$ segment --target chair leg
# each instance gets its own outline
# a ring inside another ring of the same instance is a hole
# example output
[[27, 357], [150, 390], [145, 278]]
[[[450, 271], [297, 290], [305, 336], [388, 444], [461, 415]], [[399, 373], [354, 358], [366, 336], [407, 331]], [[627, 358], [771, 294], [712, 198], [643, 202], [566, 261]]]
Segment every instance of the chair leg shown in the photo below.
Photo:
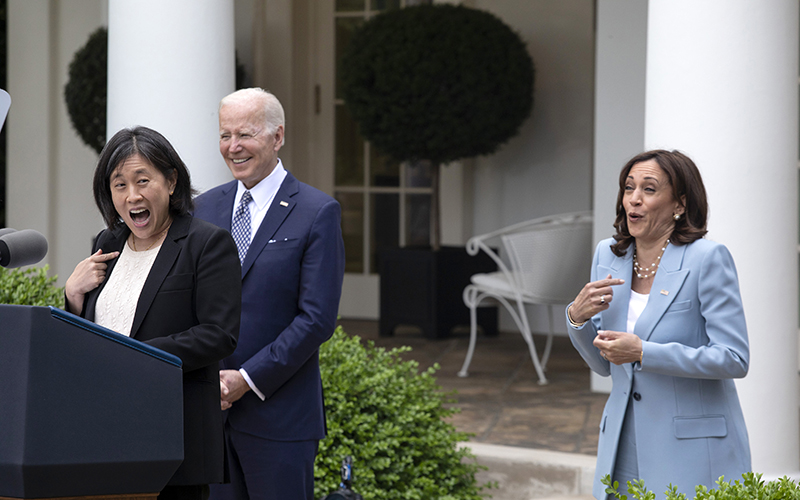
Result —
[[550, 356], [553, 342], [554, 332], [554, 326], [552, 306], [551, 305], [547, 305], [549, 323], [549, 327], [546, 342], [545, 348], [543, 354], [541, 363], [544, 371], [546, 371], [546, 366]]
[[470, 286], [464, 289], [463, 297], [464, 301], [470, 310], [470, 340], [467, 354], [461, 369], [458, 373], [458, 376], [463, 378], [468, 376], [468, 369], [475, 349], [477, 334], [477, 309], [478, 301], [476, 300], [477, 290]]
[[528, 346], [530, 355], [536, 372], [539, 379], [538, 385], [546, 385], [548, 382], [544, 374], [544, 371], [538, 357], [530, 329], [524, 304], [521, 300], [517, 300], [517, 306], [516, 310], [510, 306], [508, 302], [503, 299], [501, 301], [510, 312], [519, 330]]
[[534, 365], [534, 367], [539, 379], [538, 384], [541, 385], [546, 385], [548, 382], [544, 374], [543, 363], [541, 363], [538, 357], [532, 336], [524, 306], [525, 305], [519, 302], [520, 314], [524, 328], [520, 328], [528, 345], [530, 354]]

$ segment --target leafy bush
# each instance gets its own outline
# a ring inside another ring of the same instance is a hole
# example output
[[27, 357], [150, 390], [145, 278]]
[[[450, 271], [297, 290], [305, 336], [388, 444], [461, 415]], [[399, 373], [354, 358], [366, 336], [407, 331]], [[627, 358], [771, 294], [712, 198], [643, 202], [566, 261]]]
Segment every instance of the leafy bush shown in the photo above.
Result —
[[376, 348], [372, 340], [364, 347], [357, 336], [349, 337], [340, 326], [320, 350], [320, 363], [325, 396], [328, 431], [327, 438], [320, 442], [315, 471], [315, 494], [318, 498], [335, 491], [340, 482], [340, 468], [344, 457], [353, 456], [353, 489], [367, 499], [418, 499], [433, 500], [480, 499], [481, 487], [476, 484], [475, 473], [480, 469], [469, 449], [456, 447], [458, 443], [467, 439], [469, 435], [455, 430], [454, 426], [443, 419], [458, 411], [442, 405], [452, 399], [441, 391], [434, 378], [438, 365], [419, 373], [417, 361], [402, 361], [400, 354], [411, 350], [407, 347], [388, 350]]
[[501, 20], [488, 12], [449, 4], [417, 6], [387, 11], [372, 18], [354, 33], [342, 57], [342, 90], [345, 102], [365, 137], [383, 152], [399, 161], [423, 159], [438, 163], [493, 153], [503, 143], [515, 135], [532, 110], [534, 67], [524, 41]]
[[[732, 483], [725, 480], [723, 475], [716, 483], [718, 487], [710, 490], [704, 485], [696, 486], [694, 500], [800, 500], [800, 486], [789, 478], [785, 476], [777, 480], [764, 482], [761, 474], [749, 472], [742, 475], [743, 481], [736, 480]], [[629, 492], [635, 500], [655, 500], [656, 496], [653, 492], [646, 489], [642, 479], [627, 483]], [[615, 481], [612, 485], [610, 475], [605, 475], [600, 482], [607, 486], [605, 492], [619, 500], [627, 500], [627, 495], [619, 493], [619, 483]], [[685, 494], [677, 492], [677, 488], [670, 484], [665, 493], [666, 500], [689, 500]]]
[[16, 269], [10, 269], [0, 268], [0, 304], [14, 304], [19, 305], [64, 307], [64, 289], [54, 285], [58, 277], [47, 278], [48, 265], [40, 268]]

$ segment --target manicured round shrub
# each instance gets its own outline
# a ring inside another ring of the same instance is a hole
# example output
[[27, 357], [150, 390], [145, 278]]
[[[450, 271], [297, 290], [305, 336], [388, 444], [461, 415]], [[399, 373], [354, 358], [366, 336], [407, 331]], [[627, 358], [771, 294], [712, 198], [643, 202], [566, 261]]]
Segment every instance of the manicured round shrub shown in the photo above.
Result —
[[388, 11], [373, 18], [355, 32], [343, 55], [341, 76], [343, 96], [364, 137], [385, 153], [400, 161], [422, 159], [438, 163], [492, 153], [503, 143], [515, 135], [532, 110], [534, 67], [524, 42], [502, 21], [488, 12], [447, 4], [418, 6]]
[[107, 65], [107, 42], [108, 38], [106, 28], [102, 27], [91, 34], [86, 44], [76, 52], [69, 66], [69, 78], [64, 90], [65, 99], [71, 122], [83, 142], [99, 153], [105, 144], [106, 140]]
[[64, 308], [64, 290], [55, 284], [57, 277], [47, 277], [48, 265], [43, 267], [35, 267], [24, 269], [10, 269], [0, 268], [0, 304], [8, 304], [38, 306], [52, 306], [60, 308]]
[[342, 461], [347, 455], [353, 458], [353, 490], [367, 499], [477, 500], [481, 498], [475, 475], [479, 468], [469, 450], [457, 446], [469, 437], [444, 420], [456, 411], [443, 405], [451, 400], [436, 384], [434, 375], [437, 365], [419, 373], [416, 361], [403, 361], [400, 355], [411, 348], [387, 350], [375, 347], [373, 342], [362, 345], [358, 336], [350, 337], [338, 326], [333, 337], [320, 348], [320, 364], [324, 390], [328, 435], [321, 441], [315, 469], [315, 497], [320, 498], [336, 490], [340, 482]]

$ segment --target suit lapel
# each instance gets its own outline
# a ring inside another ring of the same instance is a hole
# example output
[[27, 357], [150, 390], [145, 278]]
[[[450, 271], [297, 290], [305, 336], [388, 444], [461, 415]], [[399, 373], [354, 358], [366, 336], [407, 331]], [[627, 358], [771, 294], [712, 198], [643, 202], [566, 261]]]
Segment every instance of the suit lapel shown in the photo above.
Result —
[[[266, 215], [254, 237], [242, 264], [242, 277], [243, 279], [260, 253], [261, 253], [283, 223], [296, 204], [296, 202], [293, 198], [299, 189], [299, 182], [287, 170], [287, 175], [281, 184], [270, 206]], [[227, 225], [230, 227], [230, 220]]]
[[[613, 287], [614, 295], [608, 309], [603, 313], [603, 319], [602, 324], [605, 329], [615, 331], [627, 332], [627, 318], [631, 292], [632, 270], [632, 251], [630, 247], [623, 257], [616, 256], [607, 269], [601, 265], [598, 266], [599, 274], [597, 279], [605, 279], [609, 273], [614, 278], [622, 279], [626, 282], [622, 285]], [[627, 374], [629, 379], [632, 379], [632, 369], [629, 363], [621, 365]]]
[[670, 244], [665, 251], [658, 268], [651, 288], [647, 304], [635, 326], [635, 333], [644, 340], [648, 340], [656, 326], [675, 298], [689, 273], [689, 269], [681, 269], [687, 245], [678, 246]]
[[598, 265], [598, 279], [605, 279], [609, 273], [613, 278], [625, 280], [625, 284], [613, 287], [613, 299], [610, 304], [608, 309], [602, 313], [602, 323], [604, 328], [608, 330], [619, 331], [626, 331], [628, 306], [630, 299], [632, 268], [632, 251], [629, 250], [625, 256], [619, 257], [617, 255], [608, 267]]
[[238, 181], [232, 181], [223, 187], [220, 197], [216, 200], [213, 215], [209, 221], [222, 228], [230, 232], [231, 231], [233, 212], [233, 206], [235, 198]]
[[131, 339], [135, 337], [155, 297], [163, 282], [168, 275], [180, 253], [182, 247], [177, 241], [187, 236], [191, 220], [191, 216], [178, 216], [173, 222], [149, 273], [143, 287], [138, 301], [130, 335]]

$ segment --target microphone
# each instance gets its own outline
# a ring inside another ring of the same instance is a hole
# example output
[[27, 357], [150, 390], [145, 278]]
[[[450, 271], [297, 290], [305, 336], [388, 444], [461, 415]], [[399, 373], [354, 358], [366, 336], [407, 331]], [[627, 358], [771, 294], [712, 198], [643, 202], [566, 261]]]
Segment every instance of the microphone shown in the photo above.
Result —
[[0, 266], [8, 268], [15, 268], [37, 263], [46, 256], [48, 249], [48, 244], [46, 238], [40, 233], [34, 230], [29, 229], [17, 231], [9, 228], [0, 230]]

